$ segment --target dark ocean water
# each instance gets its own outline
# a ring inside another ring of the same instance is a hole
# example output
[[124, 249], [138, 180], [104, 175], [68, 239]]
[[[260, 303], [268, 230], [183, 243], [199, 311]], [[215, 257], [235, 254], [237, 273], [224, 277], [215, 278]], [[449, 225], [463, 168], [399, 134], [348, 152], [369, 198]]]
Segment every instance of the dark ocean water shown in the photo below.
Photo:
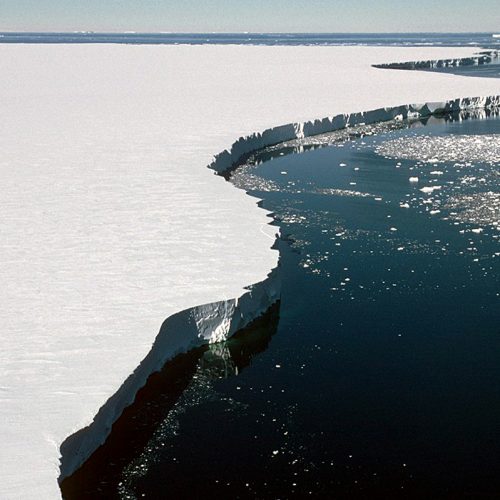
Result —
[[500, 38], [493, 38], [491, 33], [448, 33], [444, 34], [428, 33], [362, 34], [350, 34], [334, 33], [330, 34], [284, 33], [238, 33], [234, 34], [222, 33], [191, 34], [187, 33], [96, 33], [90, 32], [68, 33], [28, 33], [2, 32], [0, 36], [0, 43], [114, 43], [137, 44], [234, 44], [257, 45], [375, 45], [416, 46], [453, 46], [500, 47]]
[[[232, 180], [258, 198], [279, 222], [284, 239], [281, 243], [282, 303], [260, 323], [233, 341], [192, 354], [176, 387], [170, 371], [157, 397], [146, 397], [146, 409], [130, 410], [129, 420], [111, 436], [123, 447], [133, 440], [136, 448], [126, 456], [110, 447], [101, 451], [101, 462], [91, 462], [75, 481], [66, 483], [67, 498], [283, 498], [498, 498], [500, 487], [500, 185], [500, 118], [492, 116], [474, 120], [437, 120], [298, 154], [273, 153], [274, 158], [236, 172]], [[130, 430], [156, 412], [159, 416], [146, 432]]]

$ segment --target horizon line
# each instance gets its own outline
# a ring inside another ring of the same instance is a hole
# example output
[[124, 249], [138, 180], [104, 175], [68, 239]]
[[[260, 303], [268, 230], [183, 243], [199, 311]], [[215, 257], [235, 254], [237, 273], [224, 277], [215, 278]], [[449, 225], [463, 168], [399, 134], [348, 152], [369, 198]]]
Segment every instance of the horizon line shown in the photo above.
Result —
[[105, 34], [128, 35], [138, 34], [159, 35], [280, 35], [284, 34], [291, 35], [388, 35], [396, 35], [407, 34], [411, 35], [424, 34], [431, 34], [435, 35], [446, 34], [476, 35], [480, 34], [485, 35], [492, 35], [500, 33], [500, 29], [496, 32], [492, 31], [358, 31], [334, 31], [330, 32], [324, 31], [230, 31], [139, 31], [130, 30], [120, 31], [70, 30], [72, 31], [32, 31], [24, 31], [4, 29], [0, 29], [0, 34], [69, 34], [73, 35], [78, 34]]

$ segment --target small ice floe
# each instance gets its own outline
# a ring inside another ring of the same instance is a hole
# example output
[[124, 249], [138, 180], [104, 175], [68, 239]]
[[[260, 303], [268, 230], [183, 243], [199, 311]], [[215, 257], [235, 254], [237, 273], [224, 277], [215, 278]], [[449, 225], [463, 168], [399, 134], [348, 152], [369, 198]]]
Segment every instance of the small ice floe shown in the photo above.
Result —
[[383, 198], [381, 197], [375, 197], [374, 200], [377, 201], [382, 201]]
[[288, 172], [286, 171], [281, 171], [281, 173], [280, 171], [281, 175], [287, 175]]
[[354, 170], [355, 171], [359, 171], [359, 167], [355, 167]]
[[398, 230], [396, 229], [398, 228], [392, 227], [391, 226], [390, 231], [394, 232]]
[[420, 191], [424, 193], [431, 193], [436, 190], [440, 190], [441, 188], [441, 186], [427, 186], [420, 189]]
[[415, 176], [409, 178], [409, 182], [413, 183], [417, 183], [419, 182], [419, 178]]
[[341, 167], [345, 167], [348, 166], [344, 163], [340, 163], [339, 166]]
[[435, 210], [431, 210], [429, 211], [430, 215], [434, 215], [440, 213], [440, 210], [436, 209]]
[[482, 233], [483, 231], [483, 229], [481, 228], [473, 228], [475, 229], [471, 229], [471, 232], [478, 234]]
[[444, 173], [443, 171], [435, 170], [436, 171], [431, 171], [430, 174], [433, 175], [443, 175]]
[[410, 208], [410, 205], [407, 203], [400, 203], [400, 207], [403, 208]]

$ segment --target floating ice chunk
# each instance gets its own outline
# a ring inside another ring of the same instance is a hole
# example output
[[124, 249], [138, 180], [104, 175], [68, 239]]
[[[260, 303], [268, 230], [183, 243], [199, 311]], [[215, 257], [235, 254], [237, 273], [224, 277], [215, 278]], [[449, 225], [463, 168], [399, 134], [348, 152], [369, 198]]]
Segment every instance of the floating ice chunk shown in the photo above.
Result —
[[415, 176], [414, 177], [410, 177], [409, 180], [409, 182], [413, 183], [417, 183], [419, 180], [419, 178]]
[[431, 171], [430, 174], [433, 175], [443, 175], [443, 171], [435, 170], [436, 171]]
[[280, 173], [283, 175], [287, 175], [288, 172], [286, 171], [281, 171]]
[[403, 208], [410, 208], [410, 205], [407, 203], [400, 203], [400, 207]]
[[471, 229], [471, 232], [478, 234], [482, 233], [483, 231], [483, 229], [481, 228], [473, 228], [475, 229]]
[[432, 215], [434, 215], [440, 213], [440, 210], [438, 209], [434, 209], [436, 210], [430, 210], [429, 214], [430, 213]]
[[340, 163], [339, 166], [341, 167], [345, 167], [348, 166], [344, 163]]
[[424, 193], [431, 193], [436, 190], [440, 190], [442, 186], [427, 186], [420, 189], [420, 191]]

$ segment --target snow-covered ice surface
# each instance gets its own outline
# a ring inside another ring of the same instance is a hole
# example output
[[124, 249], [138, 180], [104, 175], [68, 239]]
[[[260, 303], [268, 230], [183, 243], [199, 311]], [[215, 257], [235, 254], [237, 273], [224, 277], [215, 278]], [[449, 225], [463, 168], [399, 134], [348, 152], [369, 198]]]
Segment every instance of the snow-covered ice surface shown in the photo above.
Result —
[[252, 199], [206, 169], [215, 154], [230, 146], [238, 137], [285, 123], [386, 106], [500, 93], [499, 80], [429, 73], [382, 70], [371, 67], [374, 63], [470, 56], [476, 49], [444, 48], [67, 45], [0, 45], [1, 97], [0, 146], [1, 203], [0, 236], [1, 321], [0, 382], [0, 498], [59, 498], [58, 486], [60, 446], [67, 437], [91, 423], [99, 408], [114, 394], [149, 352], [164, 319], [192, 306], [241, 297], [245, 286], [265, 279], [277, 262], [277, 251], [271, 250], [275, 229], [267, 225], [268, 219]]

